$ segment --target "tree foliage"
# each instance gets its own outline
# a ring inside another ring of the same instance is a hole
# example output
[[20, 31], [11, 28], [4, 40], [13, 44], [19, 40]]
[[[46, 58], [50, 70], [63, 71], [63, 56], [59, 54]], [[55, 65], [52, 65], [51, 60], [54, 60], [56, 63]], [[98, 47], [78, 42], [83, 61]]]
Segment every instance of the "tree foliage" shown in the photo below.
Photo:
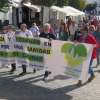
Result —
[[49, 6], [56, 5], [57, 1], [58, 0], [31, 0], [31, 3], [35, 5], [45, 6]]
[[56, 5], [61, 7], [66, 6], [69, 4], [69, 0], [57, 0], [57, 4]]
[[4, 12], [4, 13], [8, 12], [10, 4], [12, 4], [7, 0], [0, 0], [0, 12]]
[[69, 6], [71, 6], [75, 8], [80, 10], [84, 10], [85, 9], [87, 5], [86, 0], [69, 0]]
[[68, 5], [80, 10], [84, 10], [85, 9], [87, 4], [86, 5], [86, 0], [31, 0], [31, 3], [35, 5], [39, 5], [48, 6], [56, 5], [61, 7], [66, 6]]
[[96, 4], [88, 4], [86, 8], [86, 11], [92, 11], [96, 8]]
[[69, 0], [31, 0], [31, 3], [35, 5], [48, 6], [56, 5], [62, 7], [68, 5]]

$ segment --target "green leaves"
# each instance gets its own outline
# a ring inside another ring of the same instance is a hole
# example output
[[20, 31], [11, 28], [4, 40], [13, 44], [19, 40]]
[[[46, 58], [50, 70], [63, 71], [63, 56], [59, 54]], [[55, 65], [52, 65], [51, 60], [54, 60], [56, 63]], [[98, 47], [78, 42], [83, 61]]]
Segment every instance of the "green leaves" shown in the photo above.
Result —
[[85, 9], [87, 5], [86, 0], [69, 0], [69, 6], [71, 6], [75, 8], [80, 10], [84, 10]]
[[56, 5], [57, 1], [58, 0], [31, 0], [31, 3], [35, 5], [45, 6], [49, 6]]
[[5, 13], [8, 12], [10, 4], [12, 4], [7, 0], [0, 0], [0, 11]]
[[69, 0], [31, 0], [31, 3], [35, 5], [48, 6], [56, 5], [62, 7], [68, 5]]
[[96, 4], [88, 4], [86, 8], [87, 11], [92, 11], [96, 8]]
[[60, 7], [66, 6], [68, 6], [66, 5], [71, 6], [78, 9], [83, 10], [85, 9], [87, 4], [86, 5], [86, 0], [31, 0], [31, 3], [35, 5], [48, 6], [56, 5]]

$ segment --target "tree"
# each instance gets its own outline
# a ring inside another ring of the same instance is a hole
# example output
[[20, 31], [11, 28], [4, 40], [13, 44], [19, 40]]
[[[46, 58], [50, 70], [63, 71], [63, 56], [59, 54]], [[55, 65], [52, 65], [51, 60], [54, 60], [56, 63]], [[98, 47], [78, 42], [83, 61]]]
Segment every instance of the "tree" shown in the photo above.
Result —
[[7, 0], [0, 0], [0, 12], [4, 12], [4, 13], [8, 12], [10, 4], [12, 4]]
[[35, 5], [45, 6], [49, 6], [56, 5], [57, 4], [57, 0], [31, 0], [31, 3]]
[[90, 11], [89, 12], [94, 10], [96, 8], [96, 4], [88, 4], [86, 8], [86, 11]]
[[69, 0], [57, 0], [57, 4], [56, 5], [61, 7], [66, 6], [69, 4]]
[[75, 8], [80, 10], [84, 10], [86, 8], [87, 4], [86, 5], [86, 0], [69, 0], [69, 6], [71, 6]]
[[69, 0], [31, 0], [31, 3], [35, 5], [48, 6], [56, 5], [62, 7], [68, 5]]

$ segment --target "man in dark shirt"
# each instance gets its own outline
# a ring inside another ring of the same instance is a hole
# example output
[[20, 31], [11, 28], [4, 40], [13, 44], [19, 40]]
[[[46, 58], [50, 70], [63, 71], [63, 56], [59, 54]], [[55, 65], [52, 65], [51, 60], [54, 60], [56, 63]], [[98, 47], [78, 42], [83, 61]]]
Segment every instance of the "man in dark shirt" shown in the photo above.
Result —
[[[51, 33], [50, 33], [49, 29], [50, 31], [50, 23], [49, 25], [48, 23], [44, 25], [44, 32], [40, 34], [40, 36], [38, 37], [45, 38], [46, 38], [50, 40], [51, 42], [52, 38], [54, 40], [56, 40], [56, 37]], [[45, 71], [45, 72], [44, 76], [43, 81], [46, 81], [48, 76], [50, 76], [48, 75], [52, 73], [48, 71]]]
[[53, 34], [49, 32], [50, 33], [46, 33], [44, 32], [42, 33], [41, 33], [39, 37], [50, 39], [51, 39], [55, 40], [56, 38]]

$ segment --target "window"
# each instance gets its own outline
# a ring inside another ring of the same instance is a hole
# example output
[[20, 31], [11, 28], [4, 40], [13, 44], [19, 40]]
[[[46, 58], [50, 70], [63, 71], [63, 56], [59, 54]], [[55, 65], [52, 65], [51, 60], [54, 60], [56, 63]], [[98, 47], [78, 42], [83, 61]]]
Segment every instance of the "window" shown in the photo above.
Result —
[[39, 20], [40, 16], [39, 12], [33, 12], [30, 8], [30, 20]]

